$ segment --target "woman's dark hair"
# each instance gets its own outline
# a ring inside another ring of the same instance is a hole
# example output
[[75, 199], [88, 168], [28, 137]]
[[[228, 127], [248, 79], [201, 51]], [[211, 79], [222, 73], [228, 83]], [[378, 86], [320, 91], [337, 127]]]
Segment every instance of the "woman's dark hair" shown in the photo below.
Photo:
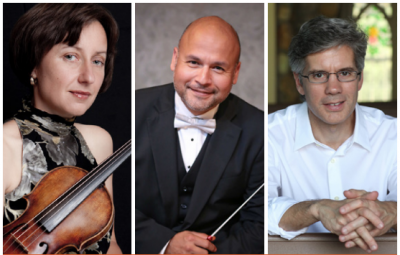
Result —
[[116, 22], [110, 13], [104, 8], [96, 4], [57, 4], [54, 3], [50, 4], [38, 4], [28, 11], [18, 20], [11, 33], [10, 46], [10, 57], [11, 67], [22, 83], [29, 86], [30, 84], [29, 80], [33, 69], [40, 64], [45, 54], [49, 52], [54, 45], [61, 43], [65, 43], [71, 46], [75, 45], [79, 39], [83, 27], [94, 21], [99, 21], [105, 30], [107, 38], [107, 56], [105, 66], [105, 74], [103, 83], [100, 89], [99, 93], [105, 92], [111, 84], [114, 65], [114, 60], [116, 53], [116, 46], [119, 35], [119, 30]]

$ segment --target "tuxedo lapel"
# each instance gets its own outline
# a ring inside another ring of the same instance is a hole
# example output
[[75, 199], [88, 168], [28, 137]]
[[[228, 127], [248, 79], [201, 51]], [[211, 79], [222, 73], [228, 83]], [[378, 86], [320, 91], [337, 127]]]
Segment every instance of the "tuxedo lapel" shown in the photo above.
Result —
[[159, 187], [166, 214], [167, 225], [172, 226], [176, 222], [178, 215], [178, 201], [177, 199], [179, 186], [177, 172], [177, 153], [176, 131], [174, 127], [175, 108], [174, 107], [174, 91], [173, 86], [170, 86], [159, 99], [155, 106], [155, 110], [151, 117], [147, 118], [147, 122], [149, 133], [149, 137], [155, 165]]
[[230, 100], [225, 100], [220, 106], [217, 116], [217, 126], [215, 131], [211, 138], [204, 156], [197, 178], [191, 201], [185, 221], [188, 223], [187, 227], [193, 224], [210, 197], [215, 187], [218, 183], [237, 145], [241, 131], [241, 128], [231, 122], [232, 118], [236, 115], [236, 109]]

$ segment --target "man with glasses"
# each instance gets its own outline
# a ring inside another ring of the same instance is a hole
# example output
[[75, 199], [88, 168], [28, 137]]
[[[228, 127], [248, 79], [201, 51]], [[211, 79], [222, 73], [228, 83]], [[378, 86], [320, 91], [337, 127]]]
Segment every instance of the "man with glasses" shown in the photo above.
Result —
[[289, 50], [289, 59], [298, 91], [304, 99], [304, 103], [270, 114], [268, 118], [268, 181], [269, 187], [268, 208], [268, 232], [289, 239], [306, 232], [331, 232], [337, 234], [347, 248], [358, 246], [368, 252], [379, 249], [374, 237], [397, 228], [397, 121], [379, 110], [357, 105], [357, 95], [363, 84], [363, 70], [368, 38], [355, 24], [341, 19], [332, 19], [317, 17], [303, 24], [298, 34], [292, 40]]

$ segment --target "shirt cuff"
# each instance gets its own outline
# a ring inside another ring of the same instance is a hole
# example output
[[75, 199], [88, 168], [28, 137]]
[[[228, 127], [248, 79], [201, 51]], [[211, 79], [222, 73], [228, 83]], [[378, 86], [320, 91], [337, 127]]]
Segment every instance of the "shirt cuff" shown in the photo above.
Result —
[[168, 241], [159, 254], [164, 254], [167, 247], [170, 241]]
[[282, 217], [287, 210], [293, 205], [299, 202], [288, 197], [276, 197], [274, 198], [268, 198], [268, 234], [273, 235], [278, 235], [286, 239], [290, 240], [299, 235], [307, 232], [308, 227], [295, 231], [286, 231], [278, 226], [279, 223]]

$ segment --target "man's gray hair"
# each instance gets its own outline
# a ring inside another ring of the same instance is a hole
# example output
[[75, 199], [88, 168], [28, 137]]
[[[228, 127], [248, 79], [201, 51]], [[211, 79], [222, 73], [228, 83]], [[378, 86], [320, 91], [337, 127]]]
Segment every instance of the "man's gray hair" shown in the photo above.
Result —
[[326, 50], [337, 46], [346, 45], [353, 49], [355, 64], [359, 72], [363, 70], [367, 46], [367, 36], [354, 22], [336, 18], [328, 18], [320, 16], [305, 22], [301, 27], [299, 32], [292, 40], [290, 45], [288, 54], [289, 58], [289, 62], [292, 72], [300, 74], [302, 73], [305, 67], [305, 59], [308, 55]]

